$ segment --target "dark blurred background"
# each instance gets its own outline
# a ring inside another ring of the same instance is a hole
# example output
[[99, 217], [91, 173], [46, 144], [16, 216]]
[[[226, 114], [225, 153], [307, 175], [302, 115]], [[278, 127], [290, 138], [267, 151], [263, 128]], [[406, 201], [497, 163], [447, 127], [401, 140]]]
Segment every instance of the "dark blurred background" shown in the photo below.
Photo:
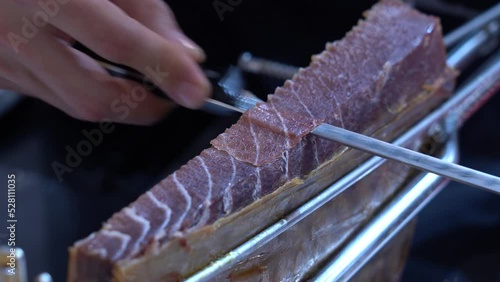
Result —
[[[97, 128], [95, 124], [78, 121], [37, 100], [25, 99], [0, 119], [0, 178], [12, 172], [17, 175], [18, 228], [17, 239], [26, 252], [31, 277], [42, 272], [50, 272], [57, 281], [64, 281], [66, 276], [67, 249], [75, 241], [98, 229], [105, 220], [208, 146], [208, 142], [234, 122], [235, 118], [223, 118], [179, 108], [159, 124], [149, 127], [118, 125], [113, 133], [104, 136], [104, 140], [73, 172], [65, 174], [63, 182], [59, 182], [51, 166], [54, 161], [64, 163], [67, 146], [74, 147], [84, 138], [81, 131]], [[244, 0], [230, 12], [225, 12], [222, 22], [211, 1], [171, 0], [169, 2], [185, 32], [204, 48], [208, 56], [207, 67], [219, 69], [235, 63], [241, 52], [250, 51], [256, 55], [299, 66], [307, 66], [312, 54], [322, 51], [326, 42], [341, 38], [359, 19], [362, 12], [370, 7], [375, 1], [281, 1]], [[500, 197], [458, 184], [450, 184], [421, 214], [403, 281], [500, 281]], [[460, 134], [462, 164], [500, 176], [500, 130], [500, 97], [496, 97], [467, 123]], [[415, 1], [420, 9], [442, 17], [445, 33], [468, 18], [496, 3], [496, 1], [431, 1]], [[250, 77], [252, 91], [264, 96], [272, 91], [277, 83]], [[0, 241], [5, 242], [6, 235], [3, 227], [0, 231]]]

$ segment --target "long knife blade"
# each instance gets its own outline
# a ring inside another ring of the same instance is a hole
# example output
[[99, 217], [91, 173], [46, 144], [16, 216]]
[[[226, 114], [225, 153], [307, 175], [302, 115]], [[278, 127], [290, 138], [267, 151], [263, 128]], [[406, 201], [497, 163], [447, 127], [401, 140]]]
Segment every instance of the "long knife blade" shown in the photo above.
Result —
[[384, 158], [401, 162], [421, 170], [429, 172], [446, 177], [452, 180], [483, 189], [495, 193], [500, 194], [500, 178], [492, 175], [456, 164], [447, 162], [428, 155], [401, 147], [360, 134], [344, 129], [327, 124], [322, 124], [312, 131], [312, 133], [321, 137], [331, 140], [339, 142], [350, 147], [365, 151]]

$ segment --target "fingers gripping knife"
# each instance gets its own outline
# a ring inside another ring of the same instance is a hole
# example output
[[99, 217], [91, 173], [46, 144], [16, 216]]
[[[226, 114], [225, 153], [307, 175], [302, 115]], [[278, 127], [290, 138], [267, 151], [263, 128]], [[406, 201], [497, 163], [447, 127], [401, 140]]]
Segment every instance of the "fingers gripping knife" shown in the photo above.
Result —
[[[448, 162], [411, 150], [344, 129], [323, 123], [311, 132], [316, 135], [384, 158], [401, 162], [421, 170], [443, 176], [452, 180], [500, 194], [500, 178], [456, 164]], [[241, 70], [236, 67], [231, 67], [223, 76], [213, 71], [204, 71], [214, 86], [214, 97], [206, 100], [203, 110], [211, 113], [220, 114], [242, 113], [246, 110], [256, 105], [260, 100], [249, 92], [243, 89]], [[478, 29], [483, 29], [471, 37], [452, 52], [448, 59], [448, 65], [460, 69], [464, 68], [468, 61], [489, 41], [499, 36], [499, 25], [496, 21], [500, 8], [499, 4], [480, 17], [453, 33], [444, 40], [450, 45], [458, 42], [457, 35], [466, 36]], [[440, 112], [449, 134], [455, 131], [463, 124], [463, 116], [473, 108], [478, 108], [485, 97], [475, 97], [472, 88], [470, 93], [466, 93], [461, 97], [456, 97], [444, 105]], [[291, 75], [298, 69], [260, 59], [254, 59], [247, 53], [240, 58], [239, 66], [243, 69], [251, 72], [258, 72], [283, 78]], [[125, 70], [108, 63], [101, 63], [111, 75], [117, 76], [143, 82], [147, 80], [143, 75], [134, 71]], [[489, 87], [498, 87], [498, 77], [500, 77], [500, 65], [498, 61], [490, 67], [488, 72], [484, 74], [490, 83]], [[157, 94], [165, 95], [156, 88]], [[464, 107], [463, 102], [467, 102]]]

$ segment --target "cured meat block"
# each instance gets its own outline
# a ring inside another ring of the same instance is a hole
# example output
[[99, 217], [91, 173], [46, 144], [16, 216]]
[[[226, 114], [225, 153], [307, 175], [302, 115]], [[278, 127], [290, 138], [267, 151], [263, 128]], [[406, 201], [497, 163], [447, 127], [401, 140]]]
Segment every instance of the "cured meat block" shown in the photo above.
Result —
[[289, 80], [263, 103], [245, 113], [236, 124], [212, 141], [212, 147], [203, 152], [107, 221], [101, 230], [76, 243], [70, 250], [68, 281], [127, 281], [134, 279], [141, 281], [176, 280], [207, 264], [211, 260], [241, 243], [351, 169], [366, 156], [352, 152], [339, 144], [309, 134], [314, 127], [324, 122], [386, 140], [393, 138], [412, 122], [422, 117], [429, 107], [443, 100], [452, 91], [455, 73], [447, 67], [439, 19], [422, 14], [397, 1], [382, 1], [366, 13], [366, 20], [362, 21], [341, 40], [328, 45], [325, 51], [314, 57], [312, 63]]

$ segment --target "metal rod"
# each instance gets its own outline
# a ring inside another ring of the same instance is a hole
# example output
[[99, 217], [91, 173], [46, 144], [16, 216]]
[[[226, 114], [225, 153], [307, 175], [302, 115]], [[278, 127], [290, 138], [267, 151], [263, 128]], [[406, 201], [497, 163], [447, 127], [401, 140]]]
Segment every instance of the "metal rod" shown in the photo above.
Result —
[[451, 51], [449, 56], [447, 60], [448, 65], [457, 69], [462, 70], [466, 68], [471, 62], [479, 56], [484, 47], [488, 45], [494, 38], [498, 36], [499, 28], [499, 24], [496, 22], [492, 22], [483, 30], [479, 32]]
[[459, 182], [480, 188], [495, 193], [500, 194], [500, 178], [495, 176], [452, 163], [447, 162], [421, 153], [398, 146], [364, 135], [327, 124], [322, 124], [314, 129], [312, 133], [327, 139], [339, 142], [345, 145], [389, 159], [398, 161], [404, 163], [421, 170], [431, 172]]
[[500, 51], [498, 51], [489, 61], [485, 63], [486, 68], [481, 73], [468, 83], [456, 94], [457, 99], [453, 99], [445, 103], [442, 107], [450, 109], [446, 115], [445, 124], [446, 130], [449, 135], [453, 132], [458, 129], [483, 105], [500, 89]]
[[450, 47], [456, 44], [468, 36], [484, 27], [491, 22], [496, 19], [500, 19], [500, 3], [499, 3], [477, 17], [458, 28], [447, 34], [444, 38], [444, 42], [447, 47]]
[[[445, 179], [436, 175], [423, 173], [405, 187], [406, 188], [401, 192], [366, 226], [359, 232], [337, 256], [321, 270], [318, 273], [312, 280], [317, 282], [342, 281], [349, 281], [366, 263], [396, 235], [397, 235], [402, 228], [407, 225], [426, 204], [449, 182]], [[452, 163], [458, 160], [458, 139], [456, 135], [446, 144], [443, 160]]]

